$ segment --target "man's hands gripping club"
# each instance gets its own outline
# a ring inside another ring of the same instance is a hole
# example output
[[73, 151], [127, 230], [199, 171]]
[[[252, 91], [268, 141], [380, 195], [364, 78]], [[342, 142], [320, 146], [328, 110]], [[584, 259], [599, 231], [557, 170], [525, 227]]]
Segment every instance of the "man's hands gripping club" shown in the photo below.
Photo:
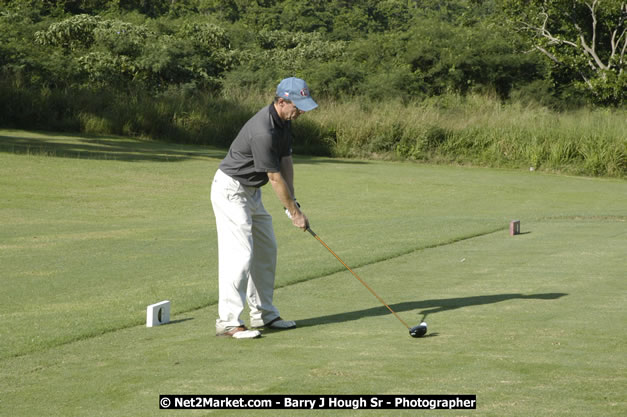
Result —
[[[309, 224], [308, 219], [302, 211], [300, 211], [300, 204], [294, 199], [295, 206], [297, 207], [297, 212], [295, 215], [287, 208], [285, 208], [285, 212], [288, 218], [292, 221], [293, 225], [302, 229], [305, 231], [309, 228]], [[299, 215], [302, 216], [302, 220], [298, 218]]]
[[[289, 210], [290, 209], [285, 208], [285, 212], [288, 218], [293, 221], [293, 224], [298, 227], [300, 227], [295, 223], [292, 215]], [[306, 231], [309, 227], [308, 220], [304, 214], [303, 215], [307, 221], [307, 223], [305, 229]], [[295, 205], [300, 209], [300, 205], [295, 199], [294, 201]], [[302, 215], [302, 212], [301, 213]]]

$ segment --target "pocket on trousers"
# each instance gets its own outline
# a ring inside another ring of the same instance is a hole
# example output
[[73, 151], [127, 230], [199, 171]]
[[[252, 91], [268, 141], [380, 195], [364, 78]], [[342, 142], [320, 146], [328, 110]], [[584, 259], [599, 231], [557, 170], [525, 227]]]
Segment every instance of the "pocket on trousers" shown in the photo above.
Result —
[[247, 199], [247, 195], [244, 188], [237, 182], [233, 181], [226, 186], [225, 193], [227, 199], [232, 202], [245, 204]]

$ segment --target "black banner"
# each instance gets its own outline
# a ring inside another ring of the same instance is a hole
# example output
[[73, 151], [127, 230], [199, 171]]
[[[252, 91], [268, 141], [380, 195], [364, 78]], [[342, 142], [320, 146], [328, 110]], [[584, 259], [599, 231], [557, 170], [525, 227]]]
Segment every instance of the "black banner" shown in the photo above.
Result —
[[159, 409], [313, 409], [427, 409], [476, 409], [476, 395], [160, 395]]

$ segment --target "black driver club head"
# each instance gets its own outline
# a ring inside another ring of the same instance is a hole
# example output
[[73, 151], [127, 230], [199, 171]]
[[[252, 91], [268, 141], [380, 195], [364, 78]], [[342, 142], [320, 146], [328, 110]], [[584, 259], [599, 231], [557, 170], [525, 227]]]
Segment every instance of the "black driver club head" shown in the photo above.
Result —
[[427, 332], [427, 324], [426, 322], [422, 322], [418, 325], [413, 327], [409, 330], [410, 335], [415, 338], [418, 338], [424, 336]]

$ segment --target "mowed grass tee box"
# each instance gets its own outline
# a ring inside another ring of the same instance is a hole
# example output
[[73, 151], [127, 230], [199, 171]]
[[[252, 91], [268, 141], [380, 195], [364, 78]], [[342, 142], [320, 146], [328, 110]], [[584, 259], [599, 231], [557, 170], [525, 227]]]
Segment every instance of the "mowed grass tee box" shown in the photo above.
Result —
[[[429, 322], [429, 333], [418, 340], [312, 236], [293, 227], [270, 188], [263, 189], [265, 204], [273, 217], [280, 252], [275, 300], [285, 318], [298, 322], [296, 330], [264, 333], [262, 339], [242, 342], [214, 337], [217, 293], [217, 254], [215, 224], [209, 197], [211, 179], [226, 150], [139, 141], [126, 138], [70, 136], [0, 130], [2, 143], [28, 141], [30, 152], [0, 151], [0, 287], [0, 404], [6, 415], [168, 415], [185, 411], [158, 410], [160, 394], [245, 395], [355, 395], [476, 394], [477, 411], [447, 410], [446, 415], [625, 415], [625, 398], [625, 276], [627, 184], [624, 180], [549, 175], [537, 172], [303, 157], [296, 157], [296, 194], [316, 233], [408, 323]], [[163, 300], [171, 301], [170, 324], [146, 329], [146, 307]], [[325, 410], [292, 410], [289, 415], [329, 415]], [[520, 234], [511, 237], [508, 224], [520, 219]], [[241, 415], [241, 410], [221, 410], [218, 415]], [[364, 410], [338, 410], [337, 414], [358, 415]], [[389, 415], [389, 410], [369, 410], [370, 415]], [[398, 415], [415, 415], [415, 410], [394, 410]], [[277, 415], [270, 410], [257, 410], [254, 415]]]

